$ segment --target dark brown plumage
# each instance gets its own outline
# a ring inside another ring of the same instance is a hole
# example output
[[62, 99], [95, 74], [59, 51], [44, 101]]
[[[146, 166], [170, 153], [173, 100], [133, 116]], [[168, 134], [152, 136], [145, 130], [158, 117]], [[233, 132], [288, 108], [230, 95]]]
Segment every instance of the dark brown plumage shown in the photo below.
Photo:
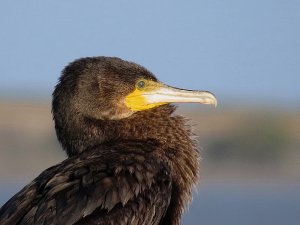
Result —
[[158, 82], [154, 75], [141, 66], [116, 58], [96, 57], [77, 60], [66, 67], [53, 94], [53, 117], [58, 138], [69, 157], [65, 161], [46, 170], [7, 202], [0, 210], [0, 225], [17, 224], [135, 224], [156, 225], [179, 224], [182, 213], [191, 199], [192, 189], [198, 180], [199, 170], [199, 153], [190, 137], [191, 133], [183, 118], [173, 114], [176, 107], [166, 104], [139, 111], [132, 110], [124, 102], [124, 98], [134, 91], [136, 82], [141, 79], [148, 81]]

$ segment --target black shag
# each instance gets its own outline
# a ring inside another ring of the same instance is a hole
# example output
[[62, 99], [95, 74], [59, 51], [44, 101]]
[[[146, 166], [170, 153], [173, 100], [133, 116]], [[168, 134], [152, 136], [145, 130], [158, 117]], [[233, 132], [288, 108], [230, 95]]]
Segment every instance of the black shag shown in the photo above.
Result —
[[49, 168], [43, 172], [39, 176], [3, 205], [0, 211], [0, 225], [43, 224], [89, 224], [114, 225], [118, 224], [153, 225], [176, 225], [180, 223], [181, 216], [192, 196], [192, 190], [197, 182], [199, 173], [199, 153], [191, 137], [191, 130], [186, 124], [184, 118], [173, 114], [175, 107], [168, 103], [177, 102], [197, 102], [205, 104], [216, 104], [216, 100], [213, 94], [203, 91], [193, 91], [174, 88], [159, 82], [153, 74], [141, 66], [118, 58], [100, 57], [78, 59], [65, 68], [53, 93], [52, 110], [58, 139], [69, 157], [59, 164]]

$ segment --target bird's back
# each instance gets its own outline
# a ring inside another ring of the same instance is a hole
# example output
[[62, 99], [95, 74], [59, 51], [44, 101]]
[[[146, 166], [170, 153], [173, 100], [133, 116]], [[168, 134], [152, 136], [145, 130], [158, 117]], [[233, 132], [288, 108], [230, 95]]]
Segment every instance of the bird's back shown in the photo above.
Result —
[[100, 146], [88, 151], [84, 154], [70, 158], [57, 165], [50, 168], [41, 173], [36, 179], [26, 186], [3, 206], [0, 211], [0, 224], [4, 225], [15, 224], [128, 224], [159, 224], [163, 217], [169, 205], [171, 196], [172, 183], [168, 165], [155, 156], [155, 149], [147, 144], [131, 142], [123, 143], [106, 146]]

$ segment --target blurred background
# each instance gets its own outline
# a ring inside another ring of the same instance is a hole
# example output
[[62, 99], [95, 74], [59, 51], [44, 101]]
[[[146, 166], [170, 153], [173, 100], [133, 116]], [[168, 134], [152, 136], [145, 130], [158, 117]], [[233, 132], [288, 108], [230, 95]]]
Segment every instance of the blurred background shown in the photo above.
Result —
[[230, 225], [298, 225], [300, 220], [300, 31], [300, 2], [295, 0], [283, 1], [276, 0], [230, 1], [213, 0], [171, 1], [140, 1], [136, 0], [128, 1], [43, 1], [31, 0], [19, 2], [4, 0], [0, 5], [0, 206], [42, 171], [66, 158], [55, 136], [50, 107], [52, 91], [64, 66], [75, 59], [86, 56], [115, 56], [138, 63], [148, 68], [162, 81], [170, 85], [190, 89], [206, 89], [216, 94], [219, 104], [217, 108], [200, 105], [179, 105], [178, 113], [188, 117], [198, 137], [202, 154], [201, 181], [192, 203], [181, 224]]

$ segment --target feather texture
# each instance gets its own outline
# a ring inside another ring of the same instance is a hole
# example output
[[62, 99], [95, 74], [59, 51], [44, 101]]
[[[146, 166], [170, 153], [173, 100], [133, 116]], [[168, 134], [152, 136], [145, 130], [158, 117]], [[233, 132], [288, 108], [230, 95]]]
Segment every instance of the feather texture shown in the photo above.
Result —
[[[156, 149], [151, 153], [144, 154], [144, 150], [137, 147], [132, 150], [122, 142], [121, 146], [112, 146], [93, 149], [86, 152], [78, 157], [72, 157], [57, 165], [46, 170], [31, 183], [25, 187], [1, 208], [0, 215], [0, 224], [4, 225], [13, 224], [60, 224], [64, 225], [73, 224], [92, 224], [95, 219], [101, 217], [101, 221], [94, 224], [159, 224], [160, 220], [165, 212], [169, 204], [172, 188], [171, 183], [172, 183], [168, 165], [162, 161], [158, 161], [153, 155]], [[124, 151], [120, 151], [120, 147], [124, 147]], [[131, 148], [135, 143], [130, 143]], [[147, 144], [142, 147], [147, 149]]]

